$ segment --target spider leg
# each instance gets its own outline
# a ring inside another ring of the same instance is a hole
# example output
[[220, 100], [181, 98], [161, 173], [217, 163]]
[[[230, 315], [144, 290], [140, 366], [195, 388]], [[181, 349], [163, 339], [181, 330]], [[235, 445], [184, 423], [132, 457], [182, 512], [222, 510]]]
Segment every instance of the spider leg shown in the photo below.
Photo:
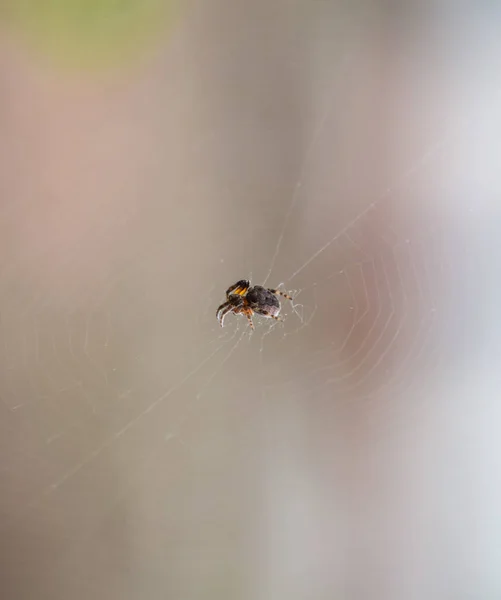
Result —
[[218, 307], [216, 315], [221, 327], [225, 326], [224, 325], [224, 319], [227, 313], [231, 311], [232, 307], [228, 302], [226, 302], [221, 305]]
[[226, 292], [226, 296], [228, 297], [233, 294], [244, 296], [247, 292], [250, 286], [250, 282], [247, 280], [240, 280], [235, 284], [230, 287]]
[[292, 302], [293, 300], [293, 298], [289, 295], [286, 293], [276, 289], [269, 289], [270, 292], [276, 295], [280, 295], [284, 297]]
[[282, 322], [283, 322], [283, 320], [281, 316], [278, 316], [274, 315], [267, 311], [261, 311], [257, 314], [260, 314], [268, 318], [271, 318], [277, 321]]
[[246, 316], [248, 320], [250, 326], [253, 331], [255, 328], [253, 323], [252, 318], [253, 311], [250, 309], [245, 309], [247, 310], [242, 311]]

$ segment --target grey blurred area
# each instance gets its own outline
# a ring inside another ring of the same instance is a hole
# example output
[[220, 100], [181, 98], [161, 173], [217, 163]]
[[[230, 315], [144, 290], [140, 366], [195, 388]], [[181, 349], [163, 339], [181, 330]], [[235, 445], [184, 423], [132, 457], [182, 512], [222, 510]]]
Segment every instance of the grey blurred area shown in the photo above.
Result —
[[[7, 29], [0, 37], [0, 187], [0, 589], [4, 599], [78, 599], [432, 600], [501, 597], [501, 495], [499, 298], [501, 109], [501, 7], [498, 3], [217, 0], [188, 4], [162, 44], [133, 66], [98, 73], [60, 70]], [[294, 303], [282, 302], [283, 325], [258, 319], [252, 336], [244, 317], [229, 315], [223, 330], [214, 316], [228, 286], [242, 278], [294, 292]]]

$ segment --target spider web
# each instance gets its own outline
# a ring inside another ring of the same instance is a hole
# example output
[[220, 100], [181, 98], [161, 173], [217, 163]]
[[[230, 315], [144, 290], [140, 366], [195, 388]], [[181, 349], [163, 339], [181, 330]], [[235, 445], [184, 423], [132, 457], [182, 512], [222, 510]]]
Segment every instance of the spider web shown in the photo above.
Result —
[[[435, 555], [447, 555], [451, 572], [468, 561], [453, 553], [455, 508], [437, 550], [425, 516], [440, 514], [422, 490], [443, 475], [447, 459], [429, 475], [434, 451], [442, 449], [441, 426], [463, 428], [461, 417], [451, 423], [448, 397], [472, 411], [457, 382], [458, 365], [473, 365], [460, 348], [466, 341], [479, 352], [493, 346], [473, 324], [469, 293], [460, 282], [464, 276], [480, 285], [486, 238], [495, 240], [499, 183], [495, 161], [500, 130], [496, 42], [469, 41], [458, 23], [451, 38], [472, 64], [456, 75], [457, 57], [448, 55], [430, 71], [423, 66], [424, 39], [393, 42], [405, 50], [399, 59], [377, 41], [367, 42], [373, 15], [365, 12], [333, 25], [331, 13], [324, 7], [336, 41], [318, 14], [307, 50], [296, 43], [297, 23], [290, 21], [282, 34], [292, 56], [280, 58], [257, 81], [240, 69], [231, 84], [245, 86], [234, 105], [206, 82], [207, 114], [197, 107], [191, 79], [179, 74], [179, 87], [191, 93], [178, 99], [149, 73], [136, 91], [114, 83], [104, 96], [87, 83], [67, 83], [37, 70], [6, 71], [13, 90], [22, 85], [38, 99], [41, 113], [30, 117], [28, 105], [8, 103], [3, 184], [9, 199], [2, 207], [1, 328], [3, 487], [0, 510], [9, 586], [24, 593], [34, 580], [55, 597], [82, 597], [103, 592], [155, 598], [159, 589], [188, 599], [207, 589], [218, 598], [245, 588], [257, 597], [333, 597], [369, 565], [384, 572], [396, 563], [403, 574], [395, 590], [421, 589], [424, 571], [438, 589], [449, 589], [424, 559], [433, 544]], [[226, 288], [241, 277], [293, 293], [293, 302], [282, 301], [283, 325], [255, 317], [256, 331], [251, 334], [246, 320], [229, 314], [221, 331], [214, 316]], [[429, 33], [428, 59], [436, 58], [444, 30]], [[219, 65], [236, 42], [227, 37], [210, 60]], [[483, 390], [482, 411], [496, 421], [490, 403], [494, 385]], [[479, 574], [492, 577], [489, 565], [472, 565], [473, 589]], [[168, 99], [173, 114], [159, 118], [157, 103]], [[175, 70], [174, 58], [153, 67], [154, 73]], [[174, 42], [174, 56], [194, 43], [182, 37]], [[410, 519], [416, 517], [404, 539], [393, 531]], [[34, 171], [32, 182], [19, 181], [23, 165]], [[275, 69], [293, 65], [273, 88]], [[131, 135], [139, 150], [122, 155]], [[261, 19], [258, 9], [247, 14], [253, 27]], [[227, 21], [236, 27], [239, 17], [228, 8]], [[491, 216], [492, 236], [485, 236], [485, 221]], [[195, 51], [189, 66], [195, 70], [201, 54]], [[453, 437], [443, 455], [458, 449]], [[467, 512], [478, 498], [460, 502]], [[165, 563], [181, 573], [164, 575]], [[278, 95], [271, 103], [265, 83]], [[488, 325], [496, 321], [487, 304]]]

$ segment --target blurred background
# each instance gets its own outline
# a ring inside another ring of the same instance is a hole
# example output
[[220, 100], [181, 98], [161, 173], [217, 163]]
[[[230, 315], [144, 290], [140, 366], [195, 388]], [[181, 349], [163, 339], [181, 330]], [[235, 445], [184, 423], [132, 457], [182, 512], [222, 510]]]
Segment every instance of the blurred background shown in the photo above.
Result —
[[[501, 492], [499, 295], [501, 111], [501, 4], [493, 3], [261, 0], [36, 2], [4, 2], [0, 30], [0, 400], [0, 585], [5, 599], [316, 599], [426, 600], [501, 597]], [[229, 315], [222, 330], [214, 316], [228, 286], [243, 278], [293, 292], [294, 303], [283, 302], [283, 325], [256, 318], [252, 335], [244, 317]]]

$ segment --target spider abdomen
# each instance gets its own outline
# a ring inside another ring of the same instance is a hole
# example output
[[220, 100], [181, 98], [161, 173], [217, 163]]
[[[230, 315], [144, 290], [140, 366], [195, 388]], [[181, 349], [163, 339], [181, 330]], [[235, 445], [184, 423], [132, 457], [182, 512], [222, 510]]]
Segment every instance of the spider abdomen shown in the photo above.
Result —
[[279, 300], [275, 294], [268, 289], [258, 285], [249, 289], [246, 295], [246, 299], [250, 307], [255, 313], [267, 316], [278, 316], [281, 308]]

